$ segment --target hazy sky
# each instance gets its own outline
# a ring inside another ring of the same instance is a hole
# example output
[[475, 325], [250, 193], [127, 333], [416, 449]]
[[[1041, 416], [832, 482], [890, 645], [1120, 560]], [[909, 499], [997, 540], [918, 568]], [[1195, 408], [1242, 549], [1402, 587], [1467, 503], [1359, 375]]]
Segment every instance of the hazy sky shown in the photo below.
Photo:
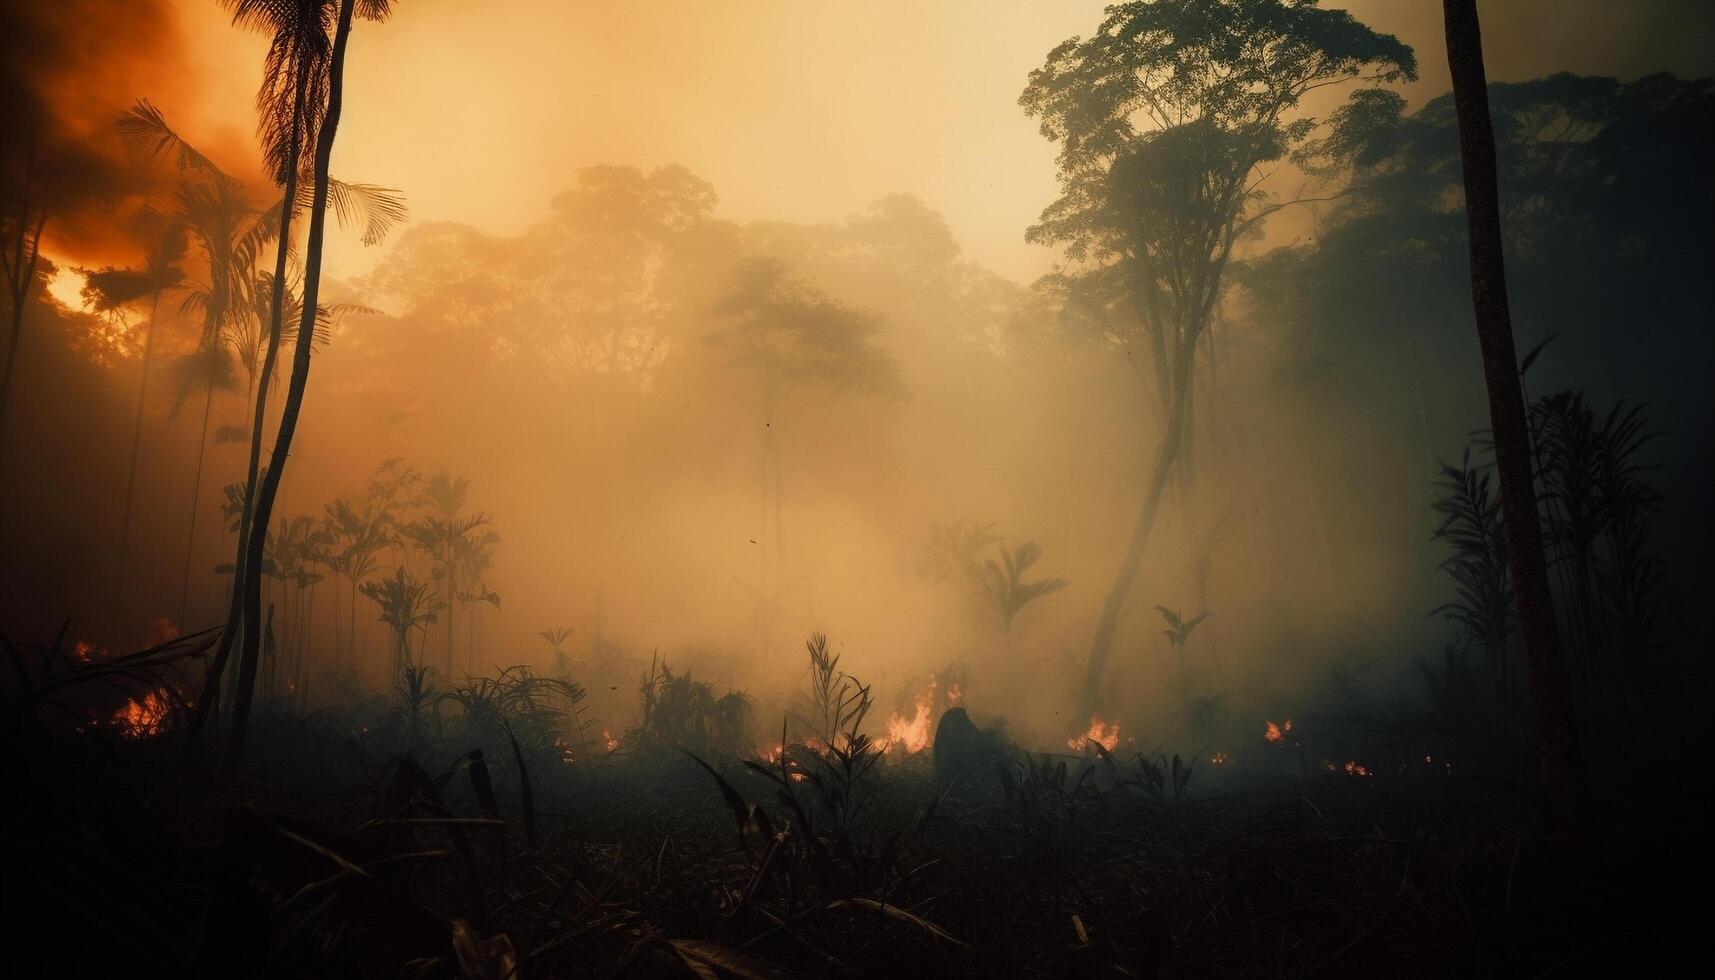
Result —
[[[892, 191], [914, 192], [946, 215], [969, 257], [1024, 279], [1044, 270], [1049, 256], [1022, 241], [1022, 232], [1054, 194], [1053, 150], [1015, 104], [1026, 76], [1061, 39], [1089, 32], [1100, 21], [1103, 0], [719, 0], [662, 0], [624, 3], [599, 0], [400, 0], [386, 25], [360, 24], [351, 41], [349, 95], [334, 168], [343, 177], [404, 188], [418, 219], [457, 219], [499, 232], [515, 231], [538, 217], [579, 167], [600, 163], [683, 163], [717, 187], [724, 217], [812, 220], [837, 219]], [[1631, 77], [1658, 69], [1699, 76], [1715, 70], [1715, 5], [1707, 0], [1510, 0], [1482, 4], [1491, 79], [1520, 80], [1560, 70]], [[234, 29], [215, 0], [176, 0], [193, 85], [172, 87], [199, 105], [162, 105], [212, 145], [247, 146], [263, 39]], [[1438, 0], [1363, 0], [1348, 6], [1372, 27], [1399, 35], [1418, 50], [1423, 80], [1407, 92], [1415, 103], [1447, 89]], [[343, 239], [330, 258], [333, 272], [346, 275], [366, 270], [374, 256]]]

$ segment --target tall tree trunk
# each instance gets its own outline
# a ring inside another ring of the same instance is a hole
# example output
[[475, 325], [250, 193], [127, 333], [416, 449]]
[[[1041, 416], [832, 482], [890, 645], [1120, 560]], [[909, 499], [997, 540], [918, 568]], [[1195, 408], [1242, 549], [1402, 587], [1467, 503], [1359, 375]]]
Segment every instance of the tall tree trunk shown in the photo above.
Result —
[[[45, 203], [32, 231], [28, 232], [28, 199], [20, 207], [17, 238], [10, 268], [11, 330], [4, 369], [0, 373], [0, 474], [4, 473], [4, 436], [11, 388], [15, 370], [23, 325], [25, 306], [30, 287], [35, 280], [40, 254], [40, 239], [48, 217]], [[28, 194], [34, 159], [32, 152], [30, 166], [26, 171], [22, 193]], [[24, 255], [28, 250], [28, 262]]]
[[[314, 189], [306, 250], [302, 307], [290, 379], [268, 468], [261, 478], [243, 567], [261, 569], [263, 545], [301, 409], [311, 365], [329, 190], [329, 165], [342, 107], [344, 62], [355, 0], [342, 0], [329, 69], [328, 103], [317, 138], [314, 166]], [[251, 574], [243, 583], [244, 600], [240, 624], [243, 642], [230, 743], [221, 769], [229, 776], [241, 760], [259, 653], [260, 575]]]
[[[244, 581], [250, 576], [246, 561], [248, 539], [252, 528], [266, 414], [267, 396], [275, 369], [283, 325], [285, 287], [292, 219], [298, 187], [300, 149], [303, 137], [304, 101], [308, 83], [308, 65], [300, 58], [295, 86], [294, 116], [288, 149], [289, 164], [285, 173], [273, 279], [271, 284], [269, 333], [259, 384], [255, 389], [251, 433], [249, 442], [243, 504], [234, 562], [235, 576], [226, 618], [227, 626], [220, 638], [205, 687], [205, 700], [217, 689], [237, 636], [235, 625], [241, 622], [243, 610]], [[194, 748], [202, 731], [204, 715], [200, 711], [193, 719], [187, 744]]]
[[[211, 383], [205, 392], [205, 409], [202, 418], [187, 535], [186, 553], [182, 577], [180, 619], [181, 627], [188, 623], [188, 604], [200, 492], [200, 484], [207, 442], [207, 434], [212, 404], [213, 385]], [[210, 696], [215, 689], [211, 684], [204, 692], [203, 704], [199, 710], [204, 713], [211, 708], [214, 699]]]
[[115, 615], [122, 619], [126, 584], [126, 574], [134, 494], [148, 387], [157, 313], [162, 290], [157, 287], [153, 294], [146, 330], [141, 382], [139, 390], [123, 511], [121, 541], [117, 567], [118, 577], [114, 601]]
[[1100, 706], [1100, 691], [1118, 624], [1139, 570], [1161, 502], [1171, 478], [1184, 438], [1184, 425], [1190, 388], [1190, 375], [1195, 359], [1196, 343], [1186, 343], [1179, 349], [1172, 377], [1174, 395], [1167, 428], [1157, 453], [1151, 478], [1124, 558], [1114, 584], [1104, 602], [1086, 669], [1086, 676], [1072, 724], [1080, 729]]
[[1489, 402], [1504, 529], [1538, 731], [1540, 779], [1548, 819], [1557, 822], [1575, 821], [1582, 801], [1581, 764], [1565, 663], [1554, 616], [1539, 516], [1536, 507], [1528, 427], [1506, 289], [1498, 197], [1497, 168], [1476, 0], [1444, 0], [1445, 34], [1459, 128], [1468, 227], [1473, 304]]

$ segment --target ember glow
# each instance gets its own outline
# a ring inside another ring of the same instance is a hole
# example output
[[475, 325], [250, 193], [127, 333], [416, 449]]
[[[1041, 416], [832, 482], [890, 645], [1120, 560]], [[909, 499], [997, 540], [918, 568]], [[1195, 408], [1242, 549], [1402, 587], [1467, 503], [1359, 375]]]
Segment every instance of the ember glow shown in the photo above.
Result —
[[1324, 771], [1342, 774], [1353, 777], [1367, 777], [1372, 774], [1367, 767], [1353, 760], [1347, 760], [1341, 765], [1329, 760], [1322, 760], [1321, 766]]
[[1274, 744], [1284, 744], [1287, 736], [1292, 730], [1292, 720], [1288, 718], [1280, 723], [1270, 721], [1266, 722], [1265, 735], [1265, 740]]
[[1212, 755], [1209, 760], [1211, 765], [1220, 766], [1225, 765], [1229, 762], [1229, 758], [1224, 752], [1217, 752]]

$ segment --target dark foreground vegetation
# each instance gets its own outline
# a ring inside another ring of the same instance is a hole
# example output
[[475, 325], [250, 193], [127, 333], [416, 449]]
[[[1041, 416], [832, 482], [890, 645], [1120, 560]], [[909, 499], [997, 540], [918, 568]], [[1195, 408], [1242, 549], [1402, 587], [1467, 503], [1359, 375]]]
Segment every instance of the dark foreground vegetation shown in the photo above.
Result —
[[[813, 637], [809, 678], [783, 725], [781, 747], [731, 751], [747, 733], [746, 699], [657, 668], [644, 678], [641, 724], [618, 737], [582, 721], [583, 689], [521, 669], [442, 686], [432, 669], [408, 670], [394, 693], [360, 693], [311, 715], [262, 710], [244, 769], [220, 785], [183, 743], [183, 705], [134, 699], [74, 734], [44, 735], [53, 692], [97, 680], [122, 689], [150, 670], [208, 653], [208, 636], [182, 639], [132, 661], [44, 661], [37, 684], [7, 705], [13, 802], [4, 809], [4, 900], [20, 975], [549, 977], [586, 975], [728, 977], [900, 975], [1327, 976], [1691, 975], [1707, 956], [1707, 785], [1646, 785], [1622, 770], [1601, 786], [1589, 832], [1537, 835], [1532, 795], [1506, 780], [1463, 776], [1401, 744], [1369, 767], [1324, 765], [1297, 735], [1272, 729], [1251, 759], [1184, 759], [1086, 740], [1077, 751], [1026, 753], [951, 710], [932, 749], [914, 752], [862, 733], [871, 697]], [[16, 667], [37, 652], [12, 646]]]

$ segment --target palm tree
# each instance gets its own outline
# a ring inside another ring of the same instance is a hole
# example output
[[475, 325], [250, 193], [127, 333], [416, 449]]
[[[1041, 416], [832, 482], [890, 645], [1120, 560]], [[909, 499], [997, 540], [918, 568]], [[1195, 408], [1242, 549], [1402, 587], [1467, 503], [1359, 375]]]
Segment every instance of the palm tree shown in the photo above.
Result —
[[404, 529], [438, 564], [435, 574], [446, 597], [447, 617], [447, 640], [444, 671], [450, 675], [454, 656], [454, 605], [460, 596], [460, 582], [468, 562], [473, 554], [497, 541], [499, 537], [491, 532], [479, 535], [475, 532], [491, 523], [489, 516], [480, 513], [463, 517], [444, 513], [429, 515]]
[[157, 319], [162, 293], [183, 283], [183, 272], [179, 265], [185, 254], [187, 246], [182, 227], [156, 212], [145, 212], [158, 227], [152, 228], [144, 265], [136, 269], [103, 269], [87, 273], [83, 294], [87, 304], [97, 311], [115, 311], [146, 298], [149, 302], [144, 331], [143, 359], [124, 500], [114, 610], [116, 617], [123, 614], [133, 504], [145, 411], [155, 348]]
[[174, 366], [178, 391], [168, 419], [174, 419], [186, 399], [194, 392], [202, 391], [204, 401], [190, 505], [181, 592], [179, 623], [187, 623], [189, 589], [200, 502], [200, 491], [213, 397], [216, 390], [229, 391], [236, 390], [236, 377], [230, 354], [217, 337], [211, 342], [206, 340], [196, 351], [181, 358]]
[[437, 621], [434, 610], [437, 596], [426, 583], [420, 582], [401, 565], [394, 575], [377, 582], [367, 582], [362, 585], [362, 592], [380, 607], [382, 620], [393, 630], [394, 648], [390, 676], [397, 676], [402, 668], [414, 666], [410, 645], [410, 630], [424, 627]]
[[554, 661], [553, 672], [554, 676], [563, 680], [569, 680], [571, 675], [571, 666], [569, 658], [564, 650], [564, 643], [575, 631], [568, 627], [555, 627], [539, 631], [538, 635], [551, 645]]
[[[327, 563], [335, 572], [349, 582], [349, 607], [347, 649], [355, 664], [357, 638], [355, 629], [357, 597], [362, 583], [378, 566], [377, 553], [389, 544], [391, 537], [389, 531], [390, 518], [385, 510], [376, 512], [367, 507], [361, 512], [342, 499], [337, 498], [324, 507], [324, 526], [332, 536], [334, 545]], [[335, 605], [336, 642], [335, 665], [337, 669], [341, 660], [337, 632], [338, 601], [336, 592]]]
[[1445, 32], [1459, 132], [1469, 244], [1473, 303], [1488, 395], [1502, 522], [1539, 736], [1539, 779], [1550, 819], [1575, 821], [1582, 801], [1580, 756], [1564, 657], [1556, 625], [1533, 476], [1528, 423], [1506, 289], [1495, 149], [1476, 0], [1444, 0]]
[[[224, 766], [229, 773], [241, 758], [260, 645], [260, 582], [244, 574], [246, 568], [260, 566], [262, 537], [254, 533], [254, 527], [267, 529], [298, 420], [309, 375], [315, 314], [318, 304], [326, 212], [329, 201], [329, 164], [343, 104], [344, 62], [354, 14], [378, 22], [390, 14], [391, 0], [340, 0], [333, 26], [333, 43], [327, 66], [327, 95], [323, 117], [316, 127], [313, 185], [304, 273], [303, 310], [294, 347], [293, 366], [269, 467], [261, 476], [253, 508], [252, 531], [242, 543], [246, 553], [239, 565], [239, 586], [243, 591], [242, 608], [229, 618], [227, 635], [240, 626], [244, 633], [232, 740]], [[275, 105], [283, 96], [278, 88], [270, 89], [270, 79], [280, 75], [272, 61], [265, 68], [263, 93], [275, 92], [266, 104]], [[300, 19], [322, 32], [326, 5], [317, 2], [314, 17]], [[258, 12], [280, 5], [257, 0], [240, 5]], [[282, 115], [294, 119], [300, 111], [292, 106]], [[217, 655], [216, 672], [223, 666], [224, 657]], [[223, 652], [230, 649], [231, 640], [223, 638]]]
[[[321, 48], [326, 48], [326, 26], [316, 27], [315, 0], [293, 3], [230, 2], [240, 25], [271, 23], [275, 34], [259, 101], [265, 158], [285, 193], [273, 207], [258, 214], [231, 250], [244, 261], [226, 263], [249, 281], [247, 290], [226, 290], [223, 304], [234, 312], [225, 328], [247, 374], [246, 415], [252, 422], [248, 436], [242, 427], [222, 427], [220, 437], [250, 444], [244, 488], [257, 486], [261, 434], [283, 322], [294, 324], [284, 335], [294, 340], [303, 307], [286, 280], [287, 261], [291, 254], [291, 218], [311, 202], [299, 181], [304, 135], [304, 119], [320, 113], [320, 106], [280, 101], [280, 91], [295, 91], [298, 102], [325, 97], [325, 79], [296, 80], [280, 85], [280, 71], [314, 72], [319, 64], [325, 75], [326, 62], [314, 38], [291, 36], [321, 30]], [[121, 138], [135, 153], [175, 158], [179, 168], [201, 171], [225, 190], [241, 186], [173, 129], [159, 110], [143, 99], [119, 119]], [[362, 223], [364, 244], [377, 244], [407, 212], [396, 191], [367, 184], [352, 184], [330, 178], [330, 198], [341, 224]], [[228, 618], [232, 623], [241, 611], [243, 564], [252, 515], [250, 498], [243, 500]], [[353, 303], [314, 308], [312, 343], [324, 344], [338, 318], [349, 312], [374, 312]], [[223, 633], [209, 682], [211, 691], [222, 672], [235, 634], [230, 629]], [[276, 244], [275, 271], [271, 274], [253, 269], [258, 255], [271, 238]], [[203, 713], [193, 717], [191, 747], [200, 731]], [[300, 160], [297, 170], [286, 166], [290, 159]], [[269, 324], [264, 343], [263, 323]], [[271, 78], [280, 90], [269, 88]]]
[[11, 317], [5, 364], [0, 371], [0, 463], [3, 463], [3, 438], [11, 385], [15, 371], [27, 297], [31, 286], [37, 281], [42, 235], [51, 213], [48, 176], [39, 165], [37, 134], [33, 110], [25, 108], [21, 134], [8, 133], [7, 151], [20, 146], [24, 152], [15, 174], [9, 160], [0, 174], [5, 200], [0, 202], [0, 266], [5, 274]]
[[1017, 615], [1029, 604], [1066, 586], [1068, 582], [1062, 578], [1049, 578], [1026, 583], [1023, 576], [1042, 557], [1042, 548], [1034, 542], [1025, 542], [1014, 547], [998, 546], [1001, 562], [986, 558], [980, 569], [979, 580], [990, 605], [1002, 626], [1008, 662], [1011, 658], [1011, 631]]
[[1184, 657], [1185, 647], [1195, 628], [1211, 616], [1212, 612], [1206, 610], [1188, 620], [1182, 618], [1178, 612], [1161, 605], [1156, 605], [1155, 608], [1168, 626], [1161, 631], [1168, 639], [1171, 647], [1178, 651], [1180, 675], [1183, 679], [1185, 666]]
[[[300, 693], [306, 675], [304, 667], [305, 640], [309, 614], [306, 591], [323, 577], [312, 569], [321, 560], [321, 549], [332, 541], [332, 535], [308, 516], [301, 515], [287, 522], [277, 534], [269, 534], [265, 571], [281, 584], [280, 604], [288, 627], [282, 649], [288, 659], [285, 673], [291, 685], [290, 693]], [[265, 696], [271, 699], [277, 695], [280, 678], [280, 664], [271, 664], [263, 679]]]

